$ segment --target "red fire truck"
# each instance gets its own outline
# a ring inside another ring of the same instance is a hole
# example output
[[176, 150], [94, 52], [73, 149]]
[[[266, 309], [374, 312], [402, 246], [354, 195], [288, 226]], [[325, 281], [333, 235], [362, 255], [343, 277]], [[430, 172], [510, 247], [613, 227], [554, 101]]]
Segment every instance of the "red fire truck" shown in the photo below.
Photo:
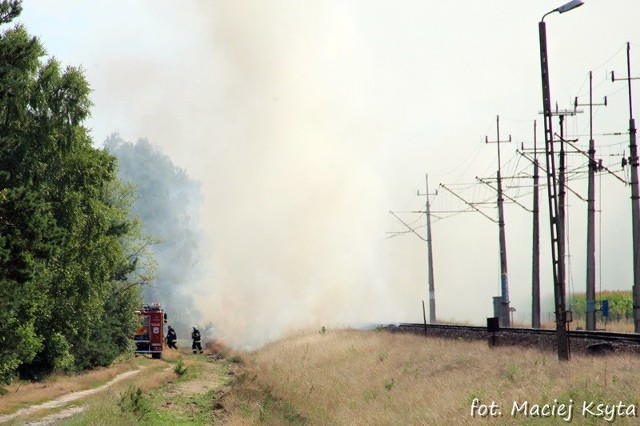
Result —
[[151, 354], [153, 359], [160, 359], [163, 347], [164, 335], [164, 325], [167, 320], [167, 316], [158, 303], [149, 304], [143, 305], [142, 309], [135, 311], [141, 318], [141, 325], [136, 332], [134, 339], [136, 346], [135, 353]]

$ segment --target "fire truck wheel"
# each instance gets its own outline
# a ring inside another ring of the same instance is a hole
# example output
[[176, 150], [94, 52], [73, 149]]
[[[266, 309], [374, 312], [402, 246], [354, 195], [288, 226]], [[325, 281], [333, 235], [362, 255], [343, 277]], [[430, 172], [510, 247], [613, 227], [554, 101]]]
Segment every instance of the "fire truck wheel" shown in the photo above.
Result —
[[153, 353], [152, 356], [153, 359], [159, 359], [161, 358], [161, 354], [159, 353]]

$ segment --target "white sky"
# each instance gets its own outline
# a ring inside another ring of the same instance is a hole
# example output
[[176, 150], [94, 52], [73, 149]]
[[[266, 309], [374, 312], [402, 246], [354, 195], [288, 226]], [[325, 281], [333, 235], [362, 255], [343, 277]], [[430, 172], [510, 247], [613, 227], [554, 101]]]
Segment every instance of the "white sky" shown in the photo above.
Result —
[[[372, 321], [421, 321], [421, 300], [426, 298], [426, 251], [424, 243], [411, 234], [386, 240], [387, 232], [402, 229], [386, 212], [423, 209], [424, 173], [428, 173], [432, 191], [440, 184], [470, 184], [469, 189], [454, 185], [464, 197], [490, 197], [490, 190], [475, 182], [475, 176], [492, 177], [497, 167], [496, 145], [484, 145], [484, 138], [496, 139], [495, 119], [500, 114], [501, 140], [513, 136], [512, 146], [502, 145], [503, 175], [526, 169], [515, 153], [521, 142], [532, 146], [534, 118], [538, 120], [538, 141], [542, 145], [538, 22], [543, 14], [562, 3], [548, 0], [529, 2], [508, 0], [443, 2], [405, 1], [168, 1], [106, 2], [27, 0], [20, 21], [65, 65], [82, 66], [93, 89], [94, 112], [88, 123], [97, 146], [113, 131], [130, 141], [146, 136], [203, 185], [206, 198], [203, 227], [213, 244], [202, 260], [209, 272], [199, 285], [201, 308], [229, 342], [255, 344], [279, 335], [295, 320], [298, 326], [341, 325]], [[631, 42], [632, 76], [640, 76], [640, 4], [635, 0], [587, 0], [584, 6], [569, 13], [546, 17], [552, 97], [561, 109], [571, 107], [575, 96], [588, 103], [588, 71], [594, 71], [594, 102], [608, 96], [609, 106], [595, 108], [595, 133], [624, 132], [628, 129], [627, 84], [608, 80], [610, 71], [626, 76], [626, 41]], [[498, 226], [479, 215], [469, 213], [433, 223], [438, 318], [482, 324], [492, 313], [491, 297], [499, 294]], [[603, 174], [601, 181], [602, 205], [598, 286], [604, 289], [630, 289], [632, 284], [629, 188]], [[531, 215], [512, 204], [505, 209], [511, 302], [518, 320], [529, 323]], [[570, 290], [584, 291], [586, 203], [571, 195], [569, 217]], [[625, 136], [596, 136], [604, 162], [617, 169], [628, 142]], [[543, 293], [552, 293], [547, 208], [543, 203], [541, 219]], [[567, 131], [584, 147], [588, 142], [588, 110], [568, 122]], [[441, 189], [433, 209], [461, 208]], [[571, 185], [586, 198], [586, 185], [582, 179]], [[529, 180], [508, 181], [510, 195], [527, 192], [510, 187]], [[569, 161], [575, 168], [585, 162], [575, 155]], [[491, 205], [484, 210], [495, 218], [497, 210]], [[530, 207], [530, 196], [519, 199]]]

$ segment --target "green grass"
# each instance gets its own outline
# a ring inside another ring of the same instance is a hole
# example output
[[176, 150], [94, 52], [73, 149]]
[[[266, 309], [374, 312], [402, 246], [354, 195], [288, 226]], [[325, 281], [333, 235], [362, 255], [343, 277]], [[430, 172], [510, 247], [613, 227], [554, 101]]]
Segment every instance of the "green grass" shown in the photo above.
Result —
[[123, 426], [136, 425], [155, 425], [159, 426], [186, 425], [211, 425], [213, 402], [215, 398], [215, 390], [211, 390], [201, 394], [191, 395], [173, 395], [169, 400], [162, 392], [154, 391], [140, 395], [136, 402], [132, 402], [131, 393], [117, 394], [111, 393], [89, 405], [85, 411], [71, 418], [63, 420], [59, 425], [70, 426], [99, 425], [119, 425]]
[[210, 390], [204, 393], [192, 395], [175, 395], [169, 400], [164, 396], [156, 392], [152, 393], [149, 397], [151, 405], [156, 408], [144, 418], [144, 422], [139, 424], [152, 425], [203, 425], [211, 423], [212, 408], [215, 397], [215, 390]]
[[206, 425], [211, 424], [213, 404], [216, 397], [216, 391], [212, 389], [201, 394], [185, 395], [173, 394], [168, 398], [166, 392], [171, 385], [148, 392], [140, 392], [141, 388], [131, 387], [123, 392], [109, 394], [92, 402], [85, 411], [69, 419], [65, 419], [58, 424], [68, 426], [95, 425], [155, 425], [159, 426], [184, 425]]
[[133, 385], [118, 391], [110, 390], [98, 397], [92, 398], [84, 403], [86, 407], [85, 411], [55, 424], [69, 426], [92, 425], [120, 425], [124, 426], [135, 425], [162, 426], [185, 425], [211, 425], [215, 415], [215, 403], [219, 397], [220, 388], [215, 388], [198, 392], [185, 392], [179, 388], [189, 381], [200, 379], [207, 368], [214, 368], [214, 371], [220, 371], [223, 377], [218, 379], [222, 386], [229, 382], [226, 374], [228, 362], [224, 362], [213, 367], [204, 356], [189, 356], [189, 362], [187, 367], [182, 358], [170, 359], [161, 364], [156, 361], [151, 361], [152, 368], [166, 369], [167, 365], [173, 365], [173, 371], [181, 364], [184, 368], [183, 374], [179, 374], [158, 387], [145, 391], [137, 386]]

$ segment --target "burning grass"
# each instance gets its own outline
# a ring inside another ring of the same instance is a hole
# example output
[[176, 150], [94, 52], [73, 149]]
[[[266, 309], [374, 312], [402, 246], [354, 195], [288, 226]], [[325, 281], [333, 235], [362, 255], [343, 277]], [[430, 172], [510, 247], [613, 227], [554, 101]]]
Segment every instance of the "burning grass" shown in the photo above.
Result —
[[[269, 424], [470, 424], [478, 422], [479, 410], [473, 418], [471, 408], [474, 400], [488, 405], [492, 402], [499, 406], [502, 416], [492, 419], [499, 424], [552, 423], [564, 424], [567, 413], [562, 416], [557, 406], [571, 404], [573, 420], [578, 424], [607, 419], [605, 411], [599, 416], [582, 412], [583, 402], [596, 404], [614, 405], [621, 401], [627, 406], [637, 407], [639, 401], [637, 391], [640, 386], [640, 360], [626, 354], [598, 358], [574, 355], [569, 363], [559, 362], [555, 353], [512, 347], [489, 348], [486, 343], [438, 339], [406, 334], [393, 334], [381, 331], [365, 331], [343, 330], [298, 335], [269, 345], [258, 351], [242, 355], [243, 365], [233, 390], [225, 399], [225, 408], [232, 413], [229, 418], [230, 424], [252, 424], [258, 422]], [[533, 405], [541, 406], [556, 407], [555, 414], [543, 417], [531, 415]], [[520, 406], [527, 401], [528, 418], [521, 412], [511, 413], [515, 402]], [[629, 411], [624, 409], [626, 417], [615, 415], [617, 423], [636, 422], [637, 418], [628, 418]]]

